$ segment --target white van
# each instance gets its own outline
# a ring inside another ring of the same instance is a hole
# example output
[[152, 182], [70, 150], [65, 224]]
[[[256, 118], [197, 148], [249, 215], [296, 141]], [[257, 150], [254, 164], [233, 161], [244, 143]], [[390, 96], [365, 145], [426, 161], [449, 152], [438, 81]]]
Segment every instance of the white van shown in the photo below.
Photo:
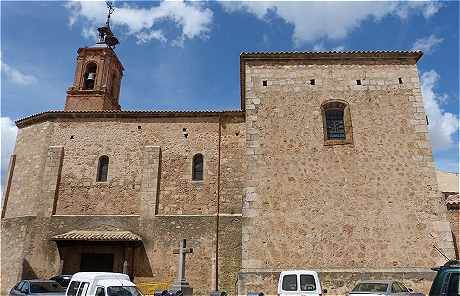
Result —
[[292, 270], [288, 271], [282, 271], [279, 278], [278, 285], [278, 296], [320, 296], [324, 293], [328, 293], [326, 290], [322, 290], [318, 275], [315, 271], [301, 270]]
[[99, 272], [80, 272], [73, 275], [66, 291], [66, 296], [143, 296], [136, 287], [134, 283], [131, 282], [128, 275], [119, 273]]

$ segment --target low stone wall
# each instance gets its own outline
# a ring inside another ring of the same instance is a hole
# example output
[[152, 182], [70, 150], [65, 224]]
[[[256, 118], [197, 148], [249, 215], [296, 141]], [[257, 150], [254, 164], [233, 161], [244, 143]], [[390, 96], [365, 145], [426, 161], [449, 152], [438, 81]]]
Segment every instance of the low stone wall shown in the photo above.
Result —
[[[322, 287], [322, 289], [327, 289], [327, 296], [336, 295], [344, 295], [352, 289], [358, 280], [387, 280], [392, 279], [400, 281], [405, 284], [408, 288], [412, 288], [416, 292], [421, 292], [428, 294], [433, 280], [436, 273], [427, 269], [419, 269], [410, 268], [406, 269], [392, 269], [365, 271], [363, 270], [323, 270], [318, 271]], [[277, 295], [278, 280], [280, 272], [276, 271], [261, 272], [255, 271], [250, 271], [246, 272], [240, 272], [238, 276], [238, 295], [247, 295], [248, 292], [255, 293], [263, 292], [266, 296], [271, 295]]]

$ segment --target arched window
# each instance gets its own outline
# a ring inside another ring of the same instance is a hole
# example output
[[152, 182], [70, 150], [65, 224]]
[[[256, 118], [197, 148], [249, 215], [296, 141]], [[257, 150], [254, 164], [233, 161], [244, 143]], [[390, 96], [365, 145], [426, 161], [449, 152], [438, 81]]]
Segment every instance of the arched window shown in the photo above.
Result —
[[201, 154], [198, 154], [194, 155], [192, 163], [192, 180], [194, 181], [198, 181], [203, 180], [203, 167], [204, 169], [203, 160], [203, 155]]
[[325, 145], [348, 144], [352, 144], [352, 128], [350, 110], [349, 106], [346, 102], [340, 101], [331, 101], [324, 103], [321, 107], [322, 110], [323, 124]]
[[109, 160], [108, 156], [104, 155], [99, 158], [99, 159], [97, 175], [97, 182], [105, 182], [107, 181], [108, 173]]
[[92, 63], [87, 64], [84, 76], [84, 89], [94, 89], [96, 78], [97, 69], [97, 65], [95, 63], [91, 62]]

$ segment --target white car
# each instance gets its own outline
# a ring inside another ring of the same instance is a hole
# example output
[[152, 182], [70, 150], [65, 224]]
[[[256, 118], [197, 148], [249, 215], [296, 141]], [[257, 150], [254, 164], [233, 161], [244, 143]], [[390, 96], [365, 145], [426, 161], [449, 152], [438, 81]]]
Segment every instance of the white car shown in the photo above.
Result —
[[322, 290], [319, 278], [317, 272], [313, 271], [305, 270], [292, 270], [288, 271], [282, 271], [279, 278], [278, 285], [278, 296], [320, 296], [324, 293], [327, 293], [327, 290]]
[[80, 272], [73, 275], [66, 291], [66, 296], [142, 296], [135, 284], [131, 282], [128, 275], [119, 273], [99, 272]]
[[412, 289], [406, 287], [405, 285], [398, 281], [390, 280], [369, 280], [367, 281], [362, 281], [358, 282], [351, 292], [346, 295], [349, 296], [410, 296], [424, 296], [424, 293], [413, 293]]

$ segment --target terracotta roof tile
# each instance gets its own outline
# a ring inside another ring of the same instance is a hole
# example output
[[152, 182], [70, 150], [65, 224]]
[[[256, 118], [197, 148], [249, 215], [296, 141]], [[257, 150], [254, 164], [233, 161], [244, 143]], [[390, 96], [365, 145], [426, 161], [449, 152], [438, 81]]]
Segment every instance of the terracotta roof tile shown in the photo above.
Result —
[[448, 196], [446, 200], [446, 204], [449, 205], [458, 205], [460, 203], [460, 199], [459, 194], [453, 194], [449, 196]]
[[129, 231], [101, 231], [79, 230], [75, 230], [62, 234], [54, 236], [50, 239], [56, 241], [69, 240], [76, 241], [74, 240], [83, 241], [142, 241], [142, 238], [140, 236]]
[[329, 58], [334, 56], [339, 58], [354, 57], [413, 57], [417, 60], [423, 55], [422, 51], [398, 51], [378, 50], [373, 51], [319, 51], [315, 52], [309, 51], [298, 52], [294, 51], [268, 52], [241, 52], [239, 57], [243, 59], [255, 57], [258, 58], [272, 58], [289, 57], [293, 58], [300, 57], [310, 58], [321, 57]]
[[19, 119], [15, 122], [17, 127], [22, 127], [43, 120], [54, 118], [84, 118], [88, 117], [107, 118], [114, 118], [118, 117], [127, 118], [150, 117], [192, 117], [196, 116], [200, 117], [224, 115], [243, 115], [242, 110], [225, 110], [219, 111], [211, 110], [193, 111], [189, 110], [181, 111], [164, 111], [142, 110], [126, 110], [121, 111], [117, 110], [72, 111], [67, 111], [51, 110], [52, 111], [41, 112]]

